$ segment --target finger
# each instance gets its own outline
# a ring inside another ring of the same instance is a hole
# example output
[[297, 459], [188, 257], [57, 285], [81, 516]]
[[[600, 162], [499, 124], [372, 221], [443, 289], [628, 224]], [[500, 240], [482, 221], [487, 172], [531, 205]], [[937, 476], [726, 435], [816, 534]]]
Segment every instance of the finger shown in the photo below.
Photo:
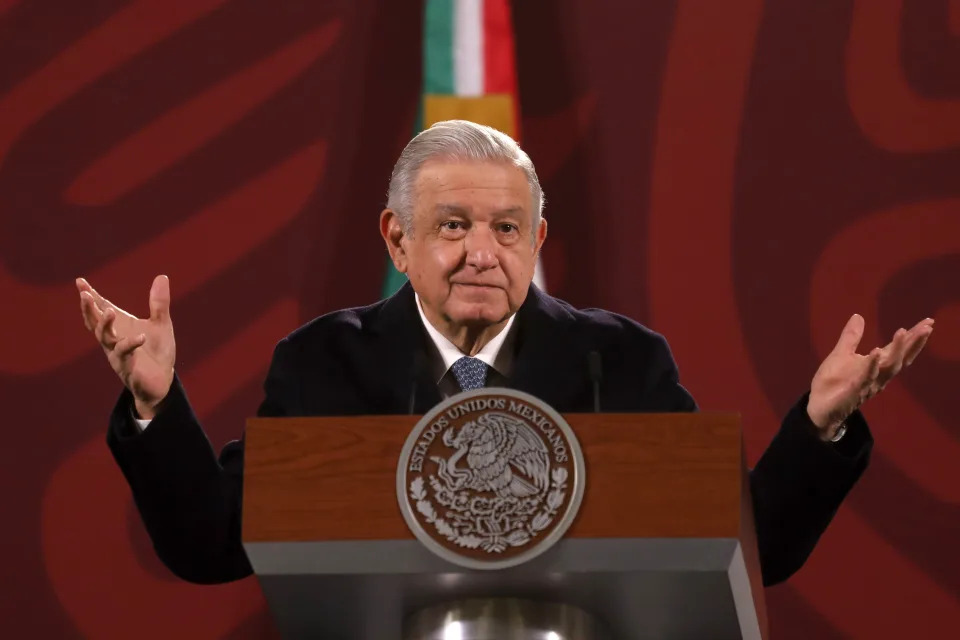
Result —
[[87, 291], [92, 297], [99, 310], [104, 311], [109, 308], [117, 308], [111, 302], [102, 296], [83, 278], [79, 278], [77, 281], [78, 288], [82, 288], [83, 291]]
[[893, 339], [890, 343], [890, 351], [887, 355], [887, 361], [879, 363], [882, 369], [885, 365], [887, 368], [894, 367], [899, 371], [900, 367], [903, 363], [903, 357], [915, 336], [905, 329], [898, 329], [893, 335]]
[[929, 334], [932, 333], [934, 324], [935, 321], [931, 318], [927, 318], [917, 323], [909, 330], [907, 338], [907, 351], [909, 351], [912, 345], [917, 339], [929, 337]]
[[848, 320], [833, 351], [848, 353], [855, 353], [863, 336], [865, 322], [862, 316], [855, 314]]
[[145, 343], [146, 338], [144, 333], [139, 335], [130, 337], [126, 337], [118, 341], [115, 346], [113, 352], [119, 358], [124, 358], [128, 356]]
[[932, 332], [932, 325], [929, 325], [915, 335], [905, 349], [904, 360], [904, 366], [910, 366], [925, 346]]
[[84, 319], [88, 330], [92, 330], [95, 327], [96, 319], [92, 323], [88, 322], [86, 305], [85, 300], [88, 298], [94, 309], [96, 306], [91, 292], [92, 288], [84, 278], [80, 277], [75, 280], [76, 287], [80, 295], [81, 305], [81, 310], [84, 314]]
[[866, 357], [864, 363], [864, 372], [861, 379], [861, 388], [866, 388], [871, 386], [877, 384], [880, 368], [881, 361], [883, 354], [883, 349], [879, 348], [874, 348]]
[[165, 321], [169, 321], [170, 295], [169, 278], [165, 275], [160, 275], [155, 278], [151, 287], [149, 301], [150, 316], [152, 320]]
[[115, 318], [115, 312], [111, 309], [107, 309], [101, 315], [95, 329], [95, 335], [102, 345], [109, 350], [113, 349], [117, 341], [117, 339], [112, 327], [112, 323]]
[[906, 329], [900, 328], [895, 332], [890, 344], [890, 349], [887, 355], [888, 357], [888, 363], [893, 361], [902, 360], [903, 353], [909, 338], [909, 333]]
[[907, 343], [908, 333], [905, 329], [901, 328], [896, 331], [891, 342], [883, 348], [879, 366], [879, 372], [878, 377], [879, 383], [882, 387], [901, 370], [902, 366], [905, 347]]
[[900, 348], [907, 334], [906, 330], [900, 327], [894, 334], [890, 342], [882, 348], [881, 361], [881, 366], [890, 361], [895, 355]]
[[93, 297], [87, 290], [80, 293], [80, 304], [85, 326], [90, 331], [94, 330], [102, 313], [95, 304]]

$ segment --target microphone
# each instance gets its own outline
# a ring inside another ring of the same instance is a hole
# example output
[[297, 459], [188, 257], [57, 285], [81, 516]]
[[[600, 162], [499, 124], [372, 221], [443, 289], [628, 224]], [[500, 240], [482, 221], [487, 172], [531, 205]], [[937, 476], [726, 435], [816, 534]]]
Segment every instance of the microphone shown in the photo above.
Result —
[[421, 351], [417, 351], [412, 364], [411, 377], [411, 385], [408, 410], [410, 415], [415, 415], [416, 393], [419, 380], [427, 369], [428, 365], [426, 355]]
[[600, 413], [600, 384], [602, 377], [602, 364], [601, 357], [598, 351], [593, 350], [588, 353], [588, 374], [592, 384], [593, 389], [594, 413]]

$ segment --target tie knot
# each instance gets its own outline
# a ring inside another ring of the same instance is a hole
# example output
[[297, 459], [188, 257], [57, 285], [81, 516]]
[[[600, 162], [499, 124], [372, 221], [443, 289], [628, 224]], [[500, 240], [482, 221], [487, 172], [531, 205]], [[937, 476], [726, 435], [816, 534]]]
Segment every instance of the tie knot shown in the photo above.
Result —
[[458, 383], [463, 391], [484, 388], [488, 371], [488, 365], [478, 358], [464, 356], [459, 359], [453, 364], [451, 368]]

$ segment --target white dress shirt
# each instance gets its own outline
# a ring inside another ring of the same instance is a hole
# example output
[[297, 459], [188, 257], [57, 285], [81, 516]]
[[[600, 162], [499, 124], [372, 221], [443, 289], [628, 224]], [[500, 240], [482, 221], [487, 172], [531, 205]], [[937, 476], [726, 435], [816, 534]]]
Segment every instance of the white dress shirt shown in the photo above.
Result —
[[[418, 311], [423, 325], [431, 341], [433, 348], [428, 350], [429, 362], [433, 379], [437, 382], [442, 397], [446, 398], [460, 391], [459, 385], [450, 370], [453, 364], [462, 357], [469, 354], [464, 353], [437, 330], [427, 319], [422, 309], [419, 296], [415, 294]], [[515, 314], [512, 314], [501, 331], [488, 342], [474, 357], [482, 361], [493, 369], [487, 373], [488, 386], [503, 386], [511, 373], [514, 356], [515, 333], [513, 329]]]

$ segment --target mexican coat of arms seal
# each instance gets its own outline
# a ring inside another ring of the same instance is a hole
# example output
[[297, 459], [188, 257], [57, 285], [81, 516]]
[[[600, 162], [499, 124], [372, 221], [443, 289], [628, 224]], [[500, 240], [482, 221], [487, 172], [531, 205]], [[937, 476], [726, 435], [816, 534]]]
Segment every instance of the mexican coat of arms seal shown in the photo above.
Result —
[[429, 550], [458, 565], [478, 569], [499, 569], [521, 564], [543, 553], [562, 537], [575, 517], [583, 495], [585, 479], [584, 458], [577, 439], [567, 423], [554, 409], [529, 394], [506, 388], [485, 388], [458, 394], [443, 401], [423, 417], [409, 435], [400, 457], [397, 473], [397, 493], [401, 511], [412, 532]]

